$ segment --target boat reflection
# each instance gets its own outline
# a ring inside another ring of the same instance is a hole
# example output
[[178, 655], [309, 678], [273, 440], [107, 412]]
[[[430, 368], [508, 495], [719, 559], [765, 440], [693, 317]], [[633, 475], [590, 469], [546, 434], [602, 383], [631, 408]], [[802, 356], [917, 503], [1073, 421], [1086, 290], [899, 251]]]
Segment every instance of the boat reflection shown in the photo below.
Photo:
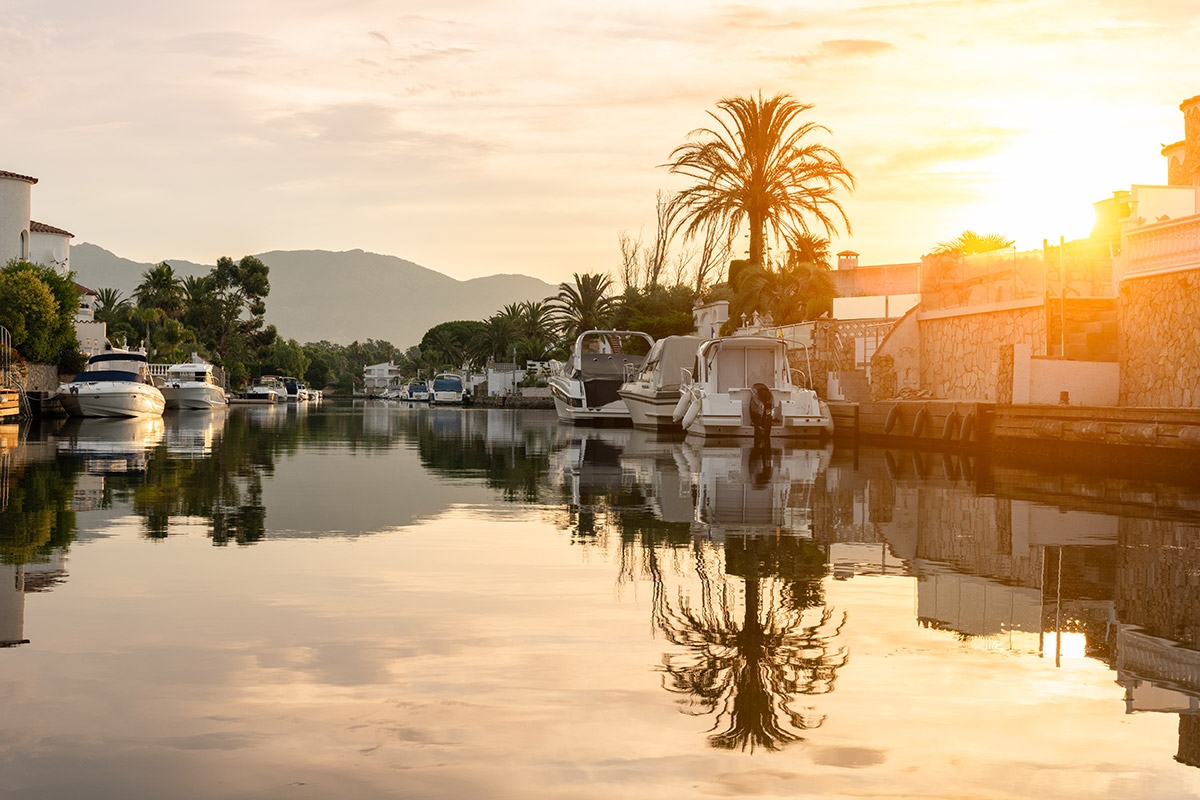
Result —
[[154, 450], [164, 441], [165, 427], [162, 417], [100, 418], [86, 418], [72, 417], [58, 430], [57, 443], [58, 451], [83, 460], [86, 472], [97, 475], [109, 474], [144, 473]]

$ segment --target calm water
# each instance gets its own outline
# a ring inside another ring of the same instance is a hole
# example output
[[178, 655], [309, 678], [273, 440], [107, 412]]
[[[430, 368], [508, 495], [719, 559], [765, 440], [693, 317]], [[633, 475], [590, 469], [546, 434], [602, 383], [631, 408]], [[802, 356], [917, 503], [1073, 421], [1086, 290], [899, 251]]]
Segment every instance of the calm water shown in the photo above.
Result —
[[226, 412], [173, 414], [160, 421], [75, 420], [27, 430], [3, 427], [0, 608], [0, 655], [0, 796], [7, 798], [169, 798], [1200, 797], [1200, 489], [1185, 484], [1037, 470], [906, 451], [699, 446], [630, 430], [589, 430], [557, 425], [552, 413], [328, 404], [306, 409], [236, 407]]

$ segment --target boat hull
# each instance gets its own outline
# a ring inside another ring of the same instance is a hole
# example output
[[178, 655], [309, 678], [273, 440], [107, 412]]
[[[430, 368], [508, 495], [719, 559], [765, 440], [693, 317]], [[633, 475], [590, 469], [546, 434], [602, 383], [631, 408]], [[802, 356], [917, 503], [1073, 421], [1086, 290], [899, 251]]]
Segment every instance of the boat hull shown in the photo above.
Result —
[[97, 382], [72, 382], [61, 387], [58, 396], [63, 407], [71, 416], [88, 417], [160, 417], [165, 407], [165, 400], [161, 391], [155, 387], [147, 384], [118, 381], [101, 381]]
[[575, 424], [602, 424], [631, 425], [632, 421], [630, 410], [625, 401], [619, 398], [613, 401], [597, 407], [592, 407], [587, 404], [585, 393], [579, 381], [557, 376], [550, 379], [549, 384], [557, 415], [560, 421]]
[[[687, 436], [707, 439], [752, 438], [759, 434], [750, 419], [749, 409], [741, 399], [718, 396], [706, 397], [691, 401], [701, 403], [699, 411], [693, 415], [685, 429]], [[780, 421], [770, 429], [770, 439], [794, 439], [815, 440], [831, 435], [834, 427], [831, 413], [825, 403], [814, 401], [796, 403], [785, 401], [780, 404]]]
[[165, 409], [198, 410], [218, 408], [224, 408], [228, 403], [225, 392], [219, 387], [212, 384], [197, 382], [169, 382], [160, 387], [165, 401]]
[[660, 431], [678, 431], [682, 429], [681, 424], [673, 418], [673, 413], [680, 397], [680, 390], [669, 391], [665, 390], [654, 391], [648, 387], [627, 384], [618, 392], [627, 408], [633, 426], [640, 429]]

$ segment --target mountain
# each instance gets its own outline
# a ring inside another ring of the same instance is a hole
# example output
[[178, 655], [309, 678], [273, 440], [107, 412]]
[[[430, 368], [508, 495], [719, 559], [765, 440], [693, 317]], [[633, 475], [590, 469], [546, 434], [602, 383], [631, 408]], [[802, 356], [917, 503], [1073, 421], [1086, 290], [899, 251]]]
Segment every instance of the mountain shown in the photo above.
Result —
[[[339, 252], [311, 251], [272, 251], [255, 255], [270, 268], [270, 292], [267, 298], [267, 322], [275, 325], [282, 336], [302, 342], [325, 340], [343, 344], [369, 339], [386, 340], [403, 349], [417, 343], [430, 327], [451, 320], [484, 320], [510, 303], [544, 299], [556, 294], [557, 287], [530, 276], [506, 274], [460, 281], [404, 259], [356, 250]], [[71, 247], [70, 263], [79, 283], [92, 289], [114, 288], [130, 298], [143, 273], [155, 265], [126, 260], [94, 244], [82, 243]], [[214, 267], [168, 258], [168, 262], [181, 277], [205, 275]]]

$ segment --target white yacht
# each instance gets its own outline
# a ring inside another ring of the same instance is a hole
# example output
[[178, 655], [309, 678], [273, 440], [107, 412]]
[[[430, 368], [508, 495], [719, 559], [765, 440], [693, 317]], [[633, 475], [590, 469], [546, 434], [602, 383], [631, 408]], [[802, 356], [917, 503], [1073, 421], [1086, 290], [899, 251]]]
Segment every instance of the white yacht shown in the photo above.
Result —
[[265, 375], [261, 377], [250, 389], [246, 391], [242, 400], [243, 402], [269, 405], [288, 402], [288, 391], [278, 376]]
[[462, 376], [456, 373], [440, 373], [433, 379], [432, 390], [429, 394], [428, 399], [431, 405], [458, 404], [463, 404], [465, 394]]
[[681, 430], [680, 420], [673, 418], [674, 409], [679, 403], [684, 371], [693, 369], [698, 348], [706, 339], [696, 336], [673, 335], [657, 340], [646, 357], [639, 372], [620, 386], [618, 393], [628, 408], [634, 427], [653, 430]]
[[627, 424], [631, 422], [630, 410], [618, 392], [623, 383], [643, 364], [644, 356], [622, 353], [621, 339], [633, 337], [644, 339], [648, 347], [654, 346], [654, 339], [644, 332], [594, 329], [581, 333], [574, 344], [571, 356], [565, 362], [552, 362], [549, 384], [558, 417], [561, 421], [586, 424], [608, 421]]
[[698, 349], [694, 373], [686, 377], [673, 416], [688, 434], [709, 438], [742, 437], [818, 438], [833, 433], [833, 420], [827, 404], [820, 400], [814, 390], [794, 385], [785, 342], [780, 339], [751, 336], [734, 336], [705, 341]]
[[164, 397], [166, 409], [208, 409], [225, 407], [228, 403], [226, 392], [214, 379], [214, 366], [193, 352], [192, 361], [173, 365], [168, 368], [166, 378], [160, 389]]
[[60, 385], [56, 395], [69, 415], [83, 417], [160, 417], [165, 407], [165, 400], [161, 391], [153, 384], [145, 352], [111, 348], [90, 358], [85, 371], [78, 374], [70, 381]]

